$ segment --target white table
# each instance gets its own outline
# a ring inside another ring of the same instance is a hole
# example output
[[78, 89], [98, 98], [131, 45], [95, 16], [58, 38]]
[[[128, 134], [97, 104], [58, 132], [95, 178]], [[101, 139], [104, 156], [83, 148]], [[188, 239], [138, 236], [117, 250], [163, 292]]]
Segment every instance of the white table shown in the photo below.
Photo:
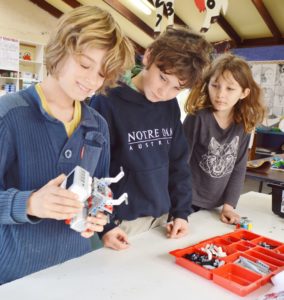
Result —
[[[190, 233], [187, 237], [176, 240], [170, 240], [164, 237], [164, 228], [159, 228], [136, 236], [130, 239], [131, 245], [129, 249], [120, 252], [104, 248], [84, 256], [42, 271], [4, 285], [0, 286], [0, 299], [14, 300], [55, 300], [76, 299], [126, 300], [131, 299], [140, 300], [150, 300], [154, 299], [171, 300], [194, 299], [192, 300], [219, 299], [225, 300], [234, 299], [255, 299], [269, 290], [273, 286], [269, 283], [245, 297], [241, 297], [217, 285], [211, 281], [197, 275], [181, 267], [174, 263], [174, 257], [167, 253], [172, 250], [183, 248], [207, 238], [227, 233], [234, 230], [234, 226], [224, 224], [219, 221], [219, 211], [202, 211], [191, 215], [190, 220]], [[238, 211], [241, 216], [246, 216], [253, 221], [253, 232], [284, 242], [284, 220], [271, 212], [271, 196], [252, 192], [241, 196], [238, 207]]]

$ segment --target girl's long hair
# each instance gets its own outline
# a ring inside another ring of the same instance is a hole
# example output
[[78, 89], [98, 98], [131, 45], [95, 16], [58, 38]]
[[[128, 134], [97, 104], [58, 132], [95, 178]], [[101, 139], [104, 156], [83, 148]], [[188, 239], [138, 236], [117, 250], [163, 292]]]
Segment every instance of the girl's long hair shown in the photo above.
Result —
[[234, 108], [234, 121], [237, 123], [242, 123], [245, 131], [250, 132], [259, 124], [263, 121], [266, 113], [266, 109], [263, 103], [263, 96], [261, 88], [258, 85], [253, 78], [251, 70], [247, 62], [240, 57], [230, 54], [222, 54], [217, 59], [216, 58], [205, 72], [204, 72], [202, 81], [192, 89], [190, 94], [185, 104], [185, 111], [190, 114], [194, 114], [199, 110], [206, 108], [213, 108], [210, 99], [208, 89], [208, 85], [211, 77], [214, 76], [218, 77], [222, 75], [227, 71], [229, 71], [242, 88], [244, 90], [248, 88], [250, 91], [249, 95], [245, 98], [238, 101]]

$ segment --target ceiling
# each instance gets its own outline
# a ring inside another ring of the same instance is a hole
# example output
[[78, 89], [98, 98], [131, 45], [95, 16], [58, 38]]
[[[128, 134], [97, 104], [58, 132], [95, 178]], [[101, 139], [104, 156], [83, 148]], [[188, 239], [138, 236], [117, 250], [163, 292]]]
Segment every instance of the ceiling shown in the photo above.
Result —
[[[228, 0], [228, 8], [225, 14], [221, 13], [214, 24], [212, 24], [207, 32], [203, 33], [206, 39], [217, 46], [225, 43], [234, 48], [279, 45], [284, 45], [284, 0]], [[96, 5], [111, 12], [128, 36], [134, 43], [138, 52], [143, 53], [144, 49], [154, 40], [154, 26], [156, 19], [154, 7], [151, 14], [147, 15], [140, 11], [134, 4], [137, 0], [33, 0], [29, 0], [47, 12], [56, 17], [60, 17], [64, 13], [80, 5]], [[196, 5], [194, 0], [175, 0], [175, 24], [186, 24], [196, 31], [200, 31], [202, 27], [206, 12], [200, 12]], [[162, 22], [162, 31], [167, 25], [167, 19], [164, 15]], [[152, 4], [153, 0], [142, 0]]]

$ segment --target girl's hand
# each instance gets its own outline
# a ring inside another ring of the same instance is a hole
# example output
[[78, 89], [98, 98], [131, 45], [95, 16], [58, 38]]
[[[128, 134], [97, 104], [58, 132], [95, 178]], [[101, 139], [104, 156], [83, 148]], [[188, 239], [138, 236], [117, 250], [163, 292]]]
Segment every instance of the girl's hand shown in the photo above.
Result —
[[83, 205], [78, 199], [78, 195], [70, 191], [60, 187], [66, 176], [62, 174], [54, 179], [48, 182], [47, 184], [37, 191], [31, 194], [31, 195], [27, 202], [27, 215], [34, 216], [40, 218], [49, 218], [59, 220], [71, 219], [73, 217], [82, 209]]
[[167, 224], [166, 228], [167, 230], [167, 237], [170, 238], [179, 238], [184, 236], [188, 234], [189, 230], [188, 229], [188, 222], [185, 220], [180, 218], [176, 218], [172, 223]]
[[225, 223], [230, 224], [237, 224], [239, 222], [240, 218], [240, 216], [235, 212], [233, 207], [231, 205], [225, 204], [224, 203], [220, 216], [220, 220]]
[[107, 216], [103, 213], [99, 212], [96, 216], [89, 216], [87, 219], [87, 229], [83, 232], [81, 234], [82, 237], [89, 238], [92, 236], [93, 236], [94, 232], [102, 232], [103, 230], [104, 225], [106, 225], [107, 221]]

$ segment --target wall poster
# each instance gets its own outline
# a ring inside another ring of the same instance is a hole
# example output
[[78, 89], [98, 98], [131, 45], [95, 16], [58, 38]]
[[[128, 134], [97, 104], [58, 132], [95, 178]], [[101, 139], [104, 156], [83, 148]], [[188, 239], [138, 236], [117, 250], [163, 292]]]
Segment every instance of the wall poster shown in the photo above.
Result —
[[0, 36], [0, 70], [18, 71], [19, 65], [19, 41], [15, 39]]
[[284, 61], [271, 61], [267, 62], [250, 62], [250, 64], [254, 78], [258, 84], [262, 87], [263, 91], [264, 99], [266, 105], [268, 109], [268, 118], [272, 119], [275, 117], [279, 117], [284, 116]]

